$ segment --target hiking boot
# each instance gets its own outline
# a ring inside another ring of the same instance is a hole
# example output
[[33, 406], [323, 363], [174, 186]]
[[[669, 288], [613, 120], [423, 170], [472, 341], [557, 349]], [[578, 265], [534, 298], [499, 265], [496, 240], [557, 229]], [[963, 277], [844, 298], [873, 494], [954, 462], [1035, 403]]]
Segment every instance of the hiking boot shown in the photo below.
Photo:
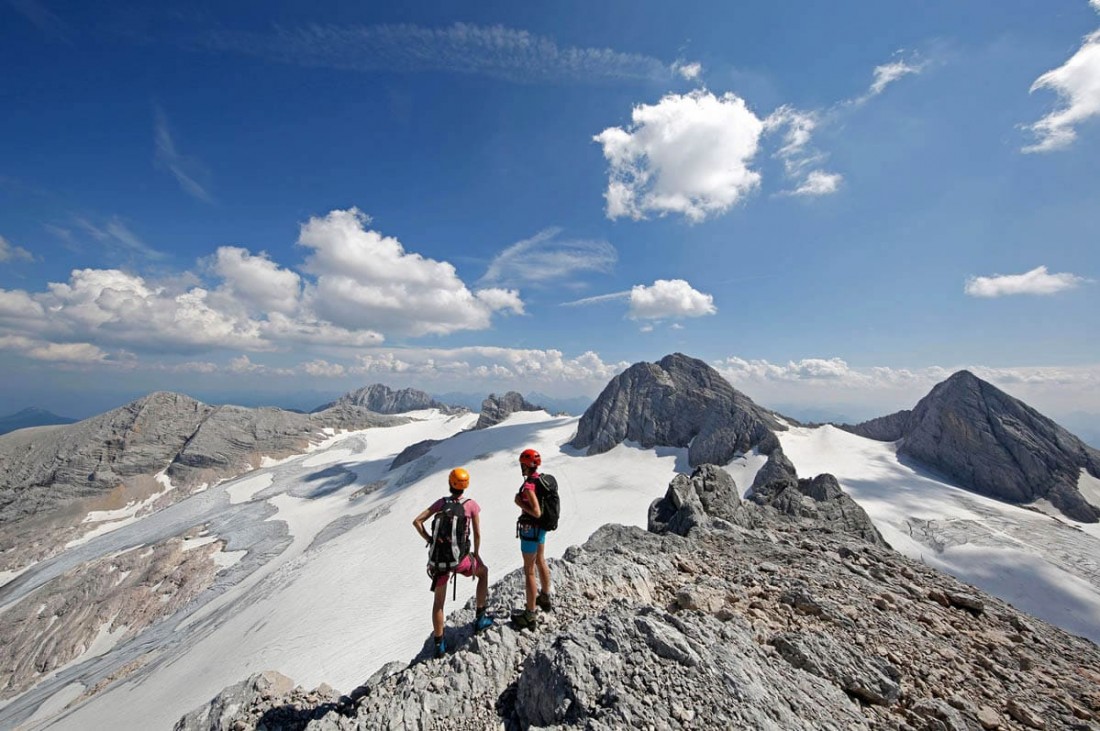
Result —
[[486, 629], [494, 624], [494, 619], [487, 614], [483, 614], [475, 619], [474, 626], [474, 631], [479, 632]]
[[537, 615], [532, 611], [530, 612], [525, 610], [523, 611], [514, 613], [512, 616], [512, 620], [515, 625], [521, 629], [533, 629], [537, 627], [538, 622]]
[[536, 604], [543, 612], [552, 612], [553, 608], [550, 594], [540, 591], [537, 596], [536, 600]]
[[442, 637], [435, 640], [434, 645], [434, 659], [442, 658], [446, 653], [446, 644], [445, 637]]

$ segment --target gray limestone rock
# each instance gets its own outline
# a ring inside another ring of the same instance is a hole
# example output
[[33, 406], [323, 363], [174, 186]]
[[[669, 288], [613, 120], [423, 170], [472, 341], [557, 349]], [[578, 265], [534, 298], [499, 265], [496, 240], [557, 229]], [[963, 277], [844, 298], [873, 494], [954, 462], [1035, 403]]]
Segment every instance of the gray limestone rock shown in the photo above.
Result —
[[1016, 504], [1045, 498], [1072, 519], [1087, 523], [1100, 521], [1100, 507], [1089, 504], [1076, 487], [1082, 469], [1100, 478], [1100, 453], [1034, 409], [966, 371], [959, 371], [938, 385], [909, 412], [904, 411], [855, 426], [841, 427], [863, 436], [891, 441], [901, 440], [898, 453], [978, 493]]
[[769, 453], [780, 445], [773, 431], [785, 429], [773, 413], [757, 405], [730, 385], [718, 372], [702, 361], [678, 353], [667, 356], [657, 363], [637, 363], [613, 379], [581, 418], [571, 445], [591, 455], [605, 452], [624, 441], [634, 441], [644, 448], [659, 446], [688, 447], [690, 466], [704, 464], [727, 464], [735, 457], [756, 447], [763, 453]]
[[343, 395], [336, 401], [317, 408], [314, 413], [339, 405], [349, 405], [364, 408], [377, 413], [388, 414], [396, 414], [425, 409], [438, 409], [446, 413], [465, 410], [443, 404], [434, 399], [426, 392], [410, 388], [393, 390], [382, 384], [374, 384]]
[[542, 407], [529, 403], [520, 393], [512, 391], [499, 396], [495, 394], [491, 394], [483, 401], [478, 420], [472, 430], [478, 430], [490, 427], [500, 423], [513, 413], [524, 411], [541, 411]]

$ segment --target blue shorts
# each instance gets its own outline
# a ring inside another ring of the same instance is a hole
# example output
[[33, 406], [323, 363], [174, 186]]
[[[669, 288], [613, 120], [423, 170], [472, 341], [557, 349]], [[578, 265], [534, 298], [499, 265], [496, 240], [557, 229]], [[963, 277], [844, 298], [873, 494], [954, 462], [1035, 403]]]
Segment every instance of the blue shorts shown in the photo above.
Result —
[[536, 553], [539, 547], [545, 544], [547, 530], [534, 526], [530, 526], [520, 525], [519, 532], [521, 551], [524, 554], [531, 554]]

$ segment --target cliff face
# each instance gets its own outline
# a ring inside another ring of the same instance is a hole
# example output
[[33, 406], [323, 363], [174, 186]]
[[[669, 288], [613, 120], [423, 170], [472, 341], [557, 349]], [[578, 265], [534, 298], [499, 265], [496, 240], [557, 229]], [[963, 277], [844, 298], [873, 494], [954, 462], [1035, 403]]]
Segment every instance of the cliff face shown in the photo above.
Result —
[[[950, 729], [1094, 728], [1100, 713], [1100, 648], [1020, 613], [1008, 605], [895, 552], [817, 511], [814, 517], [799, 516], [769, 502], [738, 502], [732, 479], [719, 468], [708, 465], [673, 480], [667, 495], [654, 505], [650, 531], [608, 525], [552, 563], [556, 591], [554, 612], [541, 614], [538, 631], [517, 630], [502, 621], [479, 635], [470, 634], [471, 605], [450, 616], [448, 636], [453, 652], [442, 660], [430, 660], [428, 645], [410, 664], [390, 663], [346, 696], [325, 686], [308, 692], [272, 672], [245, 679], [178, 722], [177, 731], [254, 728], [324, 731], [359, 729], [611, 728]], [[489, 609], [503, 619], [522, 596], [522, 576], [517, 571], [496, 582], [490, 594]], [[815, 504], [837, 500], [819, 475], [799, 495]]]
[[360, 407], [381, 414], [397, 414], [426, 409], [439, 409], [445, 412], [457, 410], [435, 400], [426, 392], [410, 388], [393, 390], [382, 384], [374, 384], [343, 395], [336, 401], [314, 410], [316, 412], [340, 405]]
[[887, 441], [901, 440], [898, 452], [976, 492], [1012, 503], [1029, 503], [1041, 497], [1048, 500], [1070, 518], [1083, 522], [1100, 521], [1100, 507], [1089, 504], [1076, 488], [1082, 468], [1100, 478], [1100, 453], [1031, 407], [963, 370], [933, 388], [911, 411], [904, 411], [845, 429], [859, 435]]
[[728, 464], [736, 455], [746, 453], [755, 447], [766, 454], [779, 446], [773, 431], [785, 429], [776, 416], [733, 388], [719, 373], [704, 362], [677, 353], [667, 356], [657, 363], [637, 363], [614, 378], [580, 419], [577, 434], [571, 442], [572, 447], [586, 450], [589, 455], [605, 452], [628, 439], [645, 448], [660, 446], [688, 447], [690, 465], [695, 466], [706, 463]]

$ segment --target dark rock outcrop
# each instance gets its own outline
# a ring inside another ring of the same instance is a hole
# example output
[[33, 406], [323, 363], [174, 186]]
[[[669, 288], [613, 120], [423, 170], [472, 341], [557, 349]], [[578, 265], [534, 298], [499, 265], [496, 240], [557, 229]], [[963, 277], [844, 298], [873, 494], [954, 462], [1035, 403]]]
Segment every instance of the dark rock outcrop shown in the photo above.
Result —
[[1100, 507], [1089, 504], [1076, 488], [1082, 468], [1100, 478], [1100, 453], [1031, 407], [968, 372], [962, 370], [936, 386], [912, 409], [857, 425], [840, 427], [859, 435], [887, 441], [901, 440], [897, 452], [973, 491], [1011, 503], [1025, 504], [1044, 497], [1071, 519], [1083, 522], [1100, 521]]
[[570, 445], [591, 455], [605, 452], [628, 439], [645, 448], [660, 446], [687, 447], [690, 465], [727, 464], [736, 456], [756, 448], [765, 455], [780, 446], [773, 430], [786, 430], [774, 413], [757, 405], [748, 397], [734, 389], [718, 372], [702, 361], [678, 353], [667, 356], [657, 363], [637, 363], [613, 379], [580, 419], [577, 433]]
[[[686, 536], [608, 525], [552, 563], [556, 590], [555, 612], [541, 615], [538, 632], [520, 631], [502, 621], [523, 591], [521, 571], [504, 576], [490, 591], [489, 610], [499, 617], [497, 626], [472, 636], [473, 602], [450, 616], [448, 633], [453, 652], [442, 660], [430, 660], [429, 644], [410, 664], [387, 664], [357, 689], [333, 702], [324, 691], [261, 694], [249, 689], [273, 682], [257, 677], [231, 688], [179, 722], [175, 731], [260, 728], [329, 731], [404, 729], [648, 728], [865, 729], [1089, 728], [1100, 718], [1100, 647], [1015, 611], [1012, 607], [887, 548], [821, 527], [821, 522], [781, 518], [776, 511], [751, 503], [723, 503], [727, 485], [715, 467], [707, 466], [690, 478], [679, 475], [670, 487], [703, 512]], [[747, 529], [706, 512], [708, 505], [725, 513], [754, 512], [760, 526]], [[809, 492], [829, 496], [830, 486], [819, 484]]]
[[397, 414], [426, 409], [438, 409], [448, 414], [457, 410], [434, 399], [427, 393], [416, 389], [406, 388], [395, 391], [382, 384], [374, 384], [340, 396], [338, 400], [315, 409], [314, 413], [326, 410], [339, 405], [347, 405], [359, 407], [381, 414]]
[[539, 411], [544, 409], [540, 406], [532, 404], [525, 399], [522, 394], [512, 391], [499, 396], [493, 393], [483, 400], [479, 418], [472, 430], [479, 430], [493, 426], [502, 422], [511, 414], [522, 411]]

